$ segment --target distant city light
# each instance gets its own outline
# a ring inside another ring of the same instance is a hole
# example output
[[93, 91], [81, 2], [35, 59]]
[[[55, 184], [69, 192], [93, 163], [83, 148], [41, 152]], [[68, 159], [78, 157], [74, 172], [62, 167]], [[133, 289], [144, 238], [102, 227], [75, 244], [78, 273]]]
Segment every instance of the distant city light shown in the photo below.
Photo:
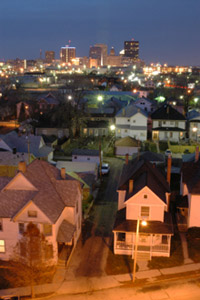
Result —
[[98, 101], [102, 101], [103, 99], [103, 98], [100, 94], [97, 98]]

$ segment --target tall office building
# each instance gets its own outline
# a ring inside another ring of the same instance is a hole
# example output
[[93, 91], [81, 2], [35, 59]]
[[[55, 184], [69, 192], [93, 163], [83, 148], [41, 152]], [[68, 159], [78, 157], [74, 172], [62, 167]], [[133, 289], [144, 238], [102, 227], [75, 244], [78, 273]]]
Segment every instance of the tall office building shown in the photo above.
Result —
[[137, 61], [139, 58], [139, 41], [135, 41], [133, 40], [131, 41], [125, 41], [124, 44], [124, 56], [127, 57], [131, 58], [133, 61]]
[[66, 46], [67, 47], [62, 47], [60, 51], [60, 58], [61, 62], [66, 63], [71, 63], [72, 61], [72, 59], [76, 58], [76, 47], [72, 47]]
[[101, 66], [106, 66], [107, 64], [107, 62], [108, 48], [106, 44], [96, 44], [93, 46], [101, 48]]
[[95, 44], [94, 46], [90, 47], [89, 57], [93, 59], [96, 59], [98, 61], [98, 65], [101, 66], [107, 65], [107, 54], [108, 50], [107, 49], [107, 45], [103, 44]]
[[52, 63], [55, 59], [55, 52], [53, 51], [45, 51], [45, 62], [48, 63]]

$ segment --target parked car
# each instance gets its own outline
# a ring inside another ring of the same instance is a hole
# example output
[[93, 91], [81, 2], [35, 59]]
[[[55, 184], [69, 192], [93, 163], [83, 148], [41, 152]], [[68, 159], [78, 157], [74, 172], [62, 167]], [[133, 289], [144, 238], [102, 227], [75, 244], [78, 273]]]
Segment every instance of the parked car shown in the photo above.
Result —
[[104, 175], [108, 174], [110, 171], [110, 167], [108, 163], [103, 163], [101, 169], [101, 174]]

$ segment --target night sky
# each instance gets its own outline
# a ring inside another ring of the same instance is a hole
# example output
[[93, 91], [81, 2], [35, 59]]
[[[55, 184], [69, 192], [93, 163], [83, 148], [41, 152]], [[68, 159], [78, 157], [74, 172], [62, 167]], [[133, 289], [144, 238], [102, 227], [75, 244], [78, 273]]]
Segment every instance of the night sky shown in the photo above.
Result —
[[60, 47], [65, 46], [71, 39], [71, 46], [77, 47], [77, 56], [88, 56], [90, 46], [96, 43], [106, 43], [109, 49], [113, 45], [117, 53], [122, 49], [124, 40], [130, 40], [133, 38], [140, 41], [140, 58], [148, 63], [155, 62], [165, 63], [176, 65], [200, 65], [200, 0], [0, 0], [0, 60], [5, 60], [18, 57], [24, 59], [39, 58], [41, 48], [44, 57], [45, 50], [54, 50], [58, 59]]

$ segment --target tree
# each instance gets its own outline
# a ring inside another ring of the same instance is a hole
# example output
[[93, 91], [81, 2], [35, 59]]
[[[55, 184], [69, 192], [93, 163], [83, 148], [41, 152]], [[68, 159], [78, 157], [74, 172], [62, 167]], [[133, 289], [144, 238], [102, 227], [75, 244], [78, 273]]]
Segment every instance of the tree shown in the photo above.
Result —
[[36, 225], [32, 223], [29, 223], [22, 237], [14, 249], [13, 253], [9, 267], [10, 272], [6, 272], [6, 278], [9, 282], [19, 286], [31, 286], [31, 297], [33, 298], [35, 295], [34, 286], [38, 284], [49, 282], [53, 275], [55, 271], [55, 266], [53, 263], [53, 249], [51, 244], [47, 243], [44, 236], [40, 232]]

